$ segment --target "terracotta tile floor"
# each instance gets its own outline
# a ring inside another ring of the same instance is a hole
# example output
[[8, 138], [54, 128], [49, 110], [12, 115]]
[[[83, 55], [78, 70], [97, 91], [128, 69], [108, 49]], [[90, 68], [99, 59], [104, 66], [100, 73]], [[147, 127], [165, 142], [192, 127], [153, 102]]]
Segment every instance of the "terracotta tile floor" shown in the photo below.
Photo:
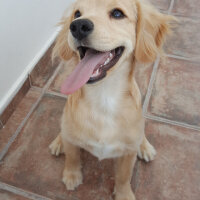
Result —
[[26, 200], [26, 198], [18, 195], [12, 194], [14, 193], [7, 192], [4, 190], [0, 190], [0, 196], [2, 200]]
[[[147, 164], [140, 160], [137, 161], [133, 173], [132, 186], [138, 200], [200, 200], [200, 99], [200, 29], [199, 0], [151, 0], [151, 2], [164, 12], [174, 13], [181, 21], [175, 29], [175, 33], [166, 45], [168, 56], [166, 63], [162, 63], [158, 60], [152, 65], [136, 68], [135, 75], [142, 94], [144, 114], [146, 121], [146, 135], [157, 150], [157, 156], [154, 162]], [[64, 155], [57, 158], [50, 155], [48, 145], [56, 136], [60, 130], [59, 122], [66, 97], [59, 94], [59, 87], [66, 74], [65, 68], [61, 65], [51, 65], [50, 58], [51, 48], [31, 74], [32, 86], [3, 128], [0, 123], [0, 200], [23, 200], [27, 199], [38, 200], [111, 200], [114, 183], [113, 172], [113, 160], [105, 160], [101, 162], [86, 152], [82, 151], [84, 182], [78, 189], [73, 192], [67, 191], [61, 181], [62, 170], [64, 161]]]

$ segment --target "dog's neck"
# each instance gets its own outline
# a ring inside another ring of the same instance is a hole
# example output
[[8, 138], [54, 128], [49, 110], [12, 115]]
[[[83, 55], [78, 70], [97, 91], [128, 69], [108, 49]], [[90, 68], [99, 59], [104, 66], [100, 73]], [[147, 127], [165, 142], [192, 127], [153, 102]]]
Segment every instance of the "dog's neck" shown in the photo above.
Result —
[[116, 111], [115, 110], [117, 105], [123, 100], [123, 96], [130, 90], [130, 76], [131, 78], [133, 72], [132, 67], [134, 66], [128, 66], [132, 64], [126, 60], [121, 66], [118, 66], [118, 69], [115, 69], [109, 74], [100, 82], [95, 84], [89, 85], [85, 85], [83, 88], [84, 96], [90, 104], [96, 108], [97, 107], [105, 111], [112, 112]]

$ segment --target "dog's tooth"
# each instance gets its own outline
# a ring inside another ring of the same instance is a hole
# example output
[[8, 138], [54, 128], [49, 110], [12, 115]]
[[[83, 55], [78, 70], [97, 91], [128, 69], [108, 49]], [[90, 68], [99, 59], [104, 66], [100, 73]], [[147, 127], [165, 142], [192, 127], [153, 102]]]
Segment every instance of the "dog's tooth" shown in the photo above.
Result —
[[99, 68], [95, 71], [94, 76], [96, 76], [100, 73], [100, 69]]
[[104, 64], [105, 65], [106, 65], [110, 62], [110, 58], [107, 58], [107, 59]]
[[97, 70], [92, 74], [91, 78], [92, 77], [96, 77], [98, 73]]
[[112, 54], [111, 52], [109, 55], [111, 59], [113, 55]]

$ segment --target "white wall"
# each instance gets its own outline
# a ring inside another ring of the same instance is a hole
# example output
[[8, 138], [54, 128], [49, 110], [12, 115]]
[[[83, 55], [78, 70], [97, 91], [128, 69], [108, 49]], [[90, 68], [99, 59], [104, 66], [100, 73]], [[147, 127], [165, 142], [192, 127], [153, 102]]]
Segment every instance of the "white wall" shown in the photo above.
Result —
[[15, 94], [24, 81], [34, 65], [38, 60], [41, 55], [46, 49], [54, 39], [57, 33], [57, 29], [56, 25], [65, 10], [73, 0], [0, 0], [0, 113], [1, 113]]

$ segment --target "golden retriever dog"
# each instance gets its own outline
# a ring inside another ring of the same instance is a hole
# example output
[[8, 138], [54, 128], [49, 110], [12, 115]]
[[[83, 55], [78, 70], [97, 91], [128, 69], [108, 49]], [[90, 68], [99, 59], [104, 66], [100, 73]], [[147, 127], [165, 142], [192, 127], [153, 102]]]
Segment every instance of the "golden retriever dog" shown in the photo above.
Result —
[[154, 62], [158, 55], [162, 55], [162, 47], [166, 37], [170, 32], [171, 27], [170, 25], [175, 19], [171, 16], [162, 14], [149, 4], [140, 0], [77, 0], [72, 6], [70, 13], [62, 18], [61, 24], [62, 28], [58, 36], [54, 49], [53, 55], [61, 57], [65, 62], [71, 59], [69, 69], [70, 73], [61, 87], [61, 92], [68, 95], [68, 99], [64, 109], [61, 124], [61, 131], [57, 137], [50, 146], [51, 152], [54, 155], [65, 154], [65, 164], [62, 179], [68, 190], [73, 190], [81, 184], [83, 180], [81, 169], [80, 148], [82, 148], [89, 152], [100, 160], [105, 159], [115, 159], [115, 200], [134, 200], [135, 197], [130, 184], [133, 169], [137, 156], [147, 162], [153, 160], [156, 153], [155, 149], [147, 140], [144, 133], [144, 119], [142, 114], [141, 97], [140, 92], [134, 77], [134, 68], [142, 64]]

